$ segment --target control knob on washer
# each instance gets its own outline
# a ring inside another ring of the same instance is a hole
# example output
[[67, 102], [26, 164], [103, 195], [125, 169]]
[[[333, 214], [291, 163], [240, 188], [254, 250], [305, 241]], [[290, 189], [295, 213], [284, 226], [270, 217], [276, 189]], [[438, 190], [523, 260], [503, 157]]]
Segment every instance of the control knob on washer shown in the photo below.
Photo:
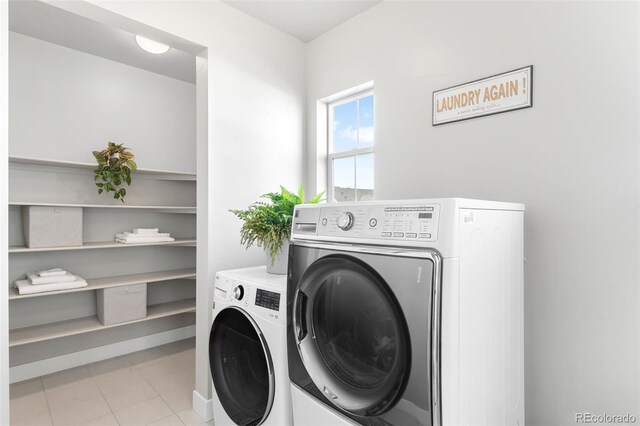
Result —
[[339, 215], [337, 219], [337, 226], [344, 231], [351, 229], [354, 223], [354, 217], [352, 213], [348, 212], [344, 212]]
[[239, 285], [233, 289], [233, 296], [236, 300], [240, 300], [243, 298], [244, 294], [244, 290], [242, 285]]

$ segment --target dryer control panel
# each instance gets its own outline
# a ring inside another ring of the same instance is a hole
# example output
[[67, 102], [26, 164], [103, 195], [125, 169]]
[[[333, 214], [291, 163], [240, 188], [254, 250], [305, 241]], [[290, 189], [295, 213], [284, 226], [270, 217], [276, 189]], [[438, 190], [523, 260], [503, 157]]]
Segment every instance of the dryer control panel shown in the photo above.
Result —
[[439, 204], [402, 204], [392, 205], [350, 204], [342, 206], [338, 203], [311, 208], [297, 209], [293, 221], [293, 234], [301, 236], [308, 234], [329, 237], [341, 237], [375, 239], [410, 241], [436, 241], [438, 236], [438, 228], [440, 208]]

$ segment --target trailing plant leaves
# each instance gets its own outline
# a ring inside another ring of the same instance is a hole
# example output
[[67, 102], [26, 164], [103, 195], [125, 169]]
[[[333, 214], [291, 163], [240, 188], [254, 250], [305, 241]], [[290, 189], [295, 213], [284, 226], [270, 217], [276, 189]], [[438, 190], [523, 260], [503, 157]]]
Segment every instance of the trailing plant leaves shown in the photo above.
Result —
[[124, 204], [124, 198], [126, 195], [126, 190], [120, 187], [125, 183], [130, 186], [132, 181], [131, 177], [131, 173], [137, 170], [137, 165], [134, 160], [135, 154], [121, 144], [117, 144], [113, 142], [108, 142], [107, 148], [101, 151], [91, 151], [99, 166], [94, 171], [94, 181], [98, 189], [98, 194], [113, 192], [115, 199], [120, 199]]
[[93, 151], [92, 153], [99, 165], [105, 164], [106, 161], [104, 155], [99, 151]]

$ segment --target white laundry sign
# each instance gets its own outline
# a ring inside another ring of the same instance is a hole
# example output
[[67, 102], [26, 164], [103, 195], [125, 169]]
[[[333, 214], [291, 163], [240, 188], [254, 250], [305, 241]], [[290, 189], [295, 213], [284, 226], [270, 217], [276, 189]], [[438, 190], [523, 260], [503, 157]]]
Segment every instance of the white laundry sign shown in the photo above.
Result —
[[436, 126], [442, 124], [531, 107], [532, 103], [532, 81], [533, 65], [448, 88], [433, 92], [433, 101], [432, 124]]

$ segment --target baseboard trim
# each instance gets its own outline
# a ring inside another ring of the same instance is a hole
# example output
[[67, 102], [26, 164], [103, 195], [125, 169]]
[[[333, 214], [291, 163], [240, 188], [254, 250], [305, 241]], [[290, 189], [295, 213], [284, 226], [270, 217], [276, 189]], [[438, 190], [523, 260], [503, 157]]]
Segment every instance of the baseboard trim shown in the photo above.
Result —
[[146, 349], [195, 336], [195, 325], [188, 326], [107, 345], [76, 352], [16, 366], [10, 368], [10, 383], [15, 383], [68, 369]]
[[202, 397], [198, 392], [194, 390], [193, 393], [193, 400], [192, 402], [193, 406], [193, 410], [202, 418], [207, 422], [213, 419], [213, 401], [210, 399], [208, 400]]

